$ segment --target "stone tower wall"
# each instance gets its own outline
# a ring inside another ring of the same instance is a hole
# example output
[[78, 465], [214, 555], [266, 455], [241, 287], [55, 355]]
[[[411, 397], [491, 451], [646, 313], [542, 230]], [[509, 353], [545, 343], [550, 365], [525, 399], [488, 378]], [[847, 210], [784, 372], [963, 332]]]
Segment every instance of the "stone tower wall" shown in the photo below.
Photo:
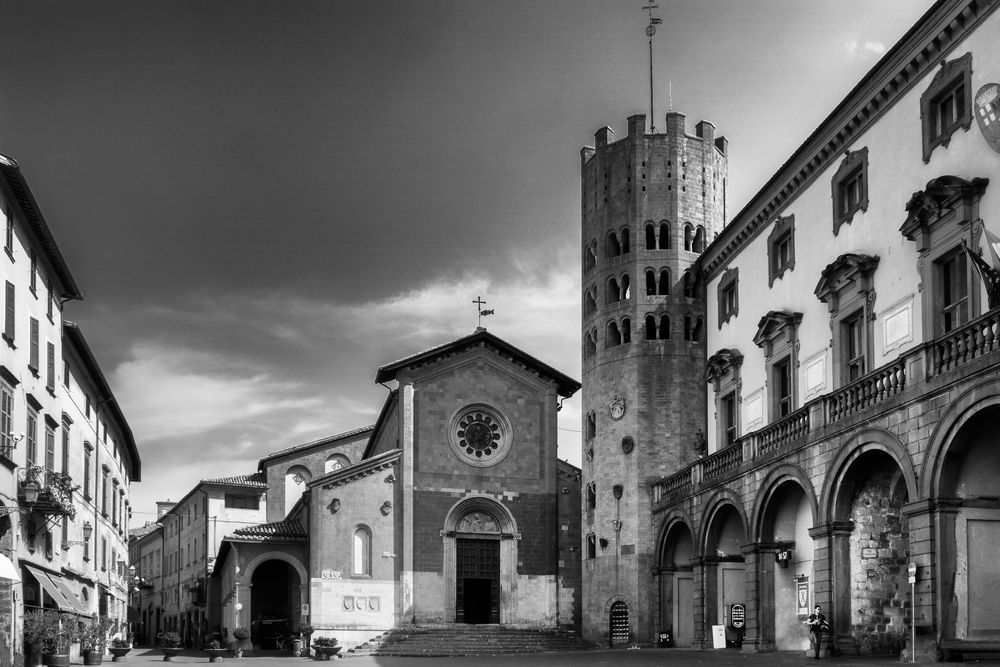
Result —
[[[706, 120], [697, 124], [695, 136], [687, 134], [684, 114], [669, 113], [663, 133], [647, 134], [645, 115], [630, 116], [626, 138], [614, 142], [611, 128], [603, 128], [595, 134], [595, 147], [582, 150], [583, 339], [583, 534], [581, 548], [584, 578], [583, 631], [586, 638], [599, 644], [610, 643], [608, 610], [613, 602], [623, 600], [629, 607], [630, 643], [649, 644], [658, 630], [654, 594], [645, 582], [655, 561], [655, 540], [650, 513], [649, 484], [682, 468], [696, 458], [695, 433], [705, 431], [704, 334], [704, 300], [694, 276], [687, 292], [683, 276], [724, 223], [727, 167], [726, 142]], [[626, 318], [629, 323], [629, 341], [616, 344], [607, 324], [614, 321], [622, 335]], [[630, 290], [615, 298], [608, 286], [612, 278], [622, 287], [626, 275]], [[645, 321], [650, 314], [657, 324], [657, 339], [646, 340]], [[618, 395], [624, 400], [624, 413], [615, 420], [609, 404]], [[660, 224], [669, 224], [669, 248], [660, 248]], [[669, 294], [664, 294], [658, 277], [663, 269], [670, 271]], [[663, 338], [658, 326], [663, 315], [670, 317], [669, 339]], [[653, 270], [657, 285], [653, 294], [647, 294], [646, 270]], [[654, 227], [657, 247], [647, 249], [646, 224]], [[594, 558], [588, 555], [588, 535], [596, 541]], [[594, 485], [593, 508], [588, 498], [587, 485]], [[695, 230], [703, 230], [696, 243]], [[686, 241], [685, 226], [692, 232]]]

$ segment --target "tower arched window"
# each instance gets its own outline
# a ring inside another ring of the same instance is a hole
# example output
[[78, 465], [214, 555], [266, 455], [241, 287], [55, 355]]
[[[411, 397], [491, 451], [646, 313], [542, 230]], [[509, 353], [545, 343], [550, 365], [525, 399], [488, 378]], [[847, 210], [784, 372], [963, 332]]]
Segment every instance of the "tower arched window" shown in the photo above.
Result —
[[371, 531], [365, 526], [360, 526], [355, 529], [353, 540], [353, 575], [371, 576]]
[[623, 300], [630, 299], [631, 295], [630, 276], [626, 273], [621, 276], [620, 288], [621, 298]]
[[589, 533], [587, 536], [587, 559], [596, 559], [596, 537], [594, 533]]
[[694, 323], [691, 336], [691, 340], [697, 342], [701, 340], [702, 331], [703, 325], [703, 320], [701, 316], [699, 316], [695, 319]]
[[342, 469], [350, 466], [350, 460], [345, 456], [341, 454], [331, 454], [324, 463], [324, 473], [327, 473]]
[[656, 274], [653, 269], [650, 268], [645, 270], [645, 275], [646, 295], [655, 295], [657, 292], [657, 285]]
[[647, 222], [645, 226], [645, 246], [647, 250], [653, 250], [657, 248], [656, 239], [656, 230], [652, 222]]
[[596, 296], [596, 288], [591, 288], [585, 293], [584, 308], [584, 313], [588, 316], [594, 313], [597, 307]]
[[668, 249], [671, 247], [670, 238], [670, 225], [665, 220], [659, 224], [659, 249]]
[[621, 253], [621, 247], [616, 233], [612, 231], [607, 235], [607, 257], [611, 258], [619, 256]]
[[595, 332], [592, 331], [587, 333], [585, 337], [585, 344], [584, 353], [585, 357], [593, 357], [596, 353], [597, 345]]
[[669, 270], [665, 268], [660, 271], [659, 275], [658, 288], [657, 293], [660, 295], [670, 295], [670, 285], [671, 279]]
[[657, 331], [656, 320], [654, 316], [650, 314], [645, 316], [645, 340], [655, 340], [657, 337]]
[[630, 252], [630, 232], [628, 228], [623, 228], [621, 231], [621, 250], [622, 254]]
[[684, 340], [688, 341], [692, 340], [692, 319], [690, 315], [685, 315], [684, 320]]
[[623, 318], [621, 325], [621, 332], [622, 340], [623, 344], [629, 344], [631, 341], [631, 323], [629, 318]]
[[658, 335], [659, 339], [665, 340], [669, 340], [671, 336], [670, 337], [671, 322], [668, 314], [663, 314], [660, 318]]
[[621, 290], [618, 281], [615, 277], [611, 277], [608, 281], [607, 288], [607, 302], [610, 303], [621, 301]]
[[687, 251], [691, 251], [693, 247], [694, 235], [694, 228], [690, 223], [686, 223], [684, 227], [684, 249]]
[[610, 322], [607, 324], [606, 341], [606, 347], [611, 347], [621, 345], [622, 340], [620, 331], [617, 322]]
[[589, 271], [595, 267], [597, 259], [595, 249], [593, 244], [589, 244], [585, 249], [584, 264], [584, 270]]
[[694, 292], [693, 281], [690, 271], [685, 271], [683, 278], [683, 286], [684, 296], [690, 298], [694, 296]]
[[693, 251], [699, 253], [703, 252], [705, 248], [705, 230], [703, 226], [699, 225], [696, 230], [693, 245]]

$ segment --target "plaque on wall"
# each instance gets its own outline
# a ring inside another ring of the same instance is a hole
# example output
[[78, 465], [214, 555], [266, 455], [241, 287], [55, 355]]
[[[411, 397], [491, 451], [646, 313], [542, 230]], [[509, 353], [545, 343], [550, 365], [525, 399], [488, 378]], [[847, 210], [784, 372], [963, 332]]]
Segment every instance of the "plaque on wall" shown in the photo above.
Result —
[[615, 420], [619, 420], [625, 415], [626, 403], [624, 397], [616, 392], [610, 400], [609, 405], [610, 416]]

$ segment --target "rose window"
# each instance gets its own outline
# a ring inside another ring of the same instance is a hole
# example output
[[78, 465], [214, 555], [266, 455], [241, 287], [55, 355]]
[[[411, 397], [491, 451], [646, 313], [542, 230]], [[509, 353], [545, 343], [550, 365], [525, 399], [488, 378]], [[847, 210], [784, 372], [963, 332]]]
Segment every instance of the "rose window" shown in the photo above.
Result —
[[510, 426], [506, 419], [494, 409], [481, 405], [467, 406], [454, 416], [451, 441], [454, 451], [465, 461], [475, 466], [488, 466], [499, 462], [506, 454], [510, 446]]

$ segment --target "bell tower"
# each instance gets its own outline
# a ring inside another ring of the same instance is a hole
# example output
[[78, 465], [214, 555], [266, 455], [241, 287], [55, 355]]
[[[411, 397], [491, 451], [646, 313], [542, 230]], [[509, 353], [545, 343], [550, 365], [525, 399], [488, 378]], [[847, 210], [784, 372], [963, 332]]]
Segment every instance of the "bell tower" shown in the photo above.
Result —
[[699, 435], [705, 433], [704, 330], [706, 324], [703, 287], [691, 267], [710, 240], [723, 228], [726, 214], [727, 142], [707, 120], [697, 123], [694, 136], [687, 134], [684, 114], [666, 113], [664, 132], [647, 133], [645, 114], [628, 117], [628, 136], [616, 141], [609, 126], [596, 131], [594, 145], [581, 150], [582, 248], [583, 427], [582, 431], [583, 635], [599, 645], [651, 644], [656, 639], [659, 597], [655, 575], [657, 539], [651, 517], [649, 484], [682, 468], [698, 457]]

